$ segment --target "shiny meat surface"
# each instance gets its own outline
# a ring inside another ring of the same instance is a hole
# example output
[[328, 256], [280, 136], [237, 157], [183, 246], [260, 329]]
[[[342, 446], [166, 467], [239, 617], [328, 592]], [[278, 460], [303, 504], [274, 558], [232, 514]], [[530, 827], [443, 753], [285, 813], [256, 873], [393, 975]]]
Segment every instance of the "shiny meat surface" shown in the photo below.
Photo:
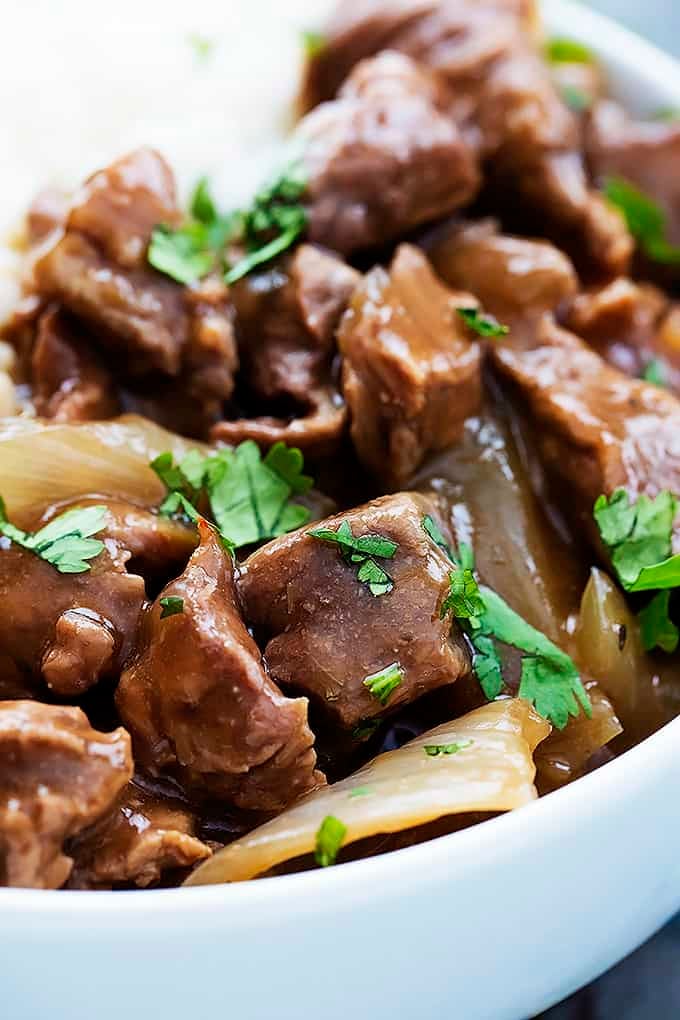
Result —
[[405, 244], [398, 249], [388, 271], [378, 267], [369, 272], [356, 289], [340, 329], [338, 340], [343, 359], [343, 387], [351, 417], [351, 435], [360, 460], [388, 486], [396, 487], [405, 483], [419, 466], [428, 451], [450, 446], [460, 435], [465, 418], [477, 411], [481, 397], [481, 360], [479, 344], [471, 339], [456, 309], [477, 304], [469, 295], [452, 293], [438, 281], [424, 256], [416, 249]]
[[[382, 498], [350, 512], [339, 514], [316, 526], [335, 530], [346, 521], [355, 535], [380, 534], [399, 544], [395, 556], [384, 564], [395, 585], [390, 593], [376, 597], [357, 578], [356, 565], [346, 562], [336, 546], [316, 540], [302, 530], [275, 540], [253, 554], [245, 563], [239, 584], [247, 618], [267, 639], [264, 655], [271, 673], [278, 682], [292, 685], [316, 700], [336, 722], [347, 728], [389, 712], [436, 688], [451, 684], [471, 669], [466, 644], [456, 624], [438, 615], [448, 588], [450, 562], [422, 528], [423, 517], [433, 509], [427, 498], [402, 493]], [[403, 677], [385, 705], [372, 695], [363, 680], [395, 663], [399, 665]]]
[[1, 701], [0, 706], [0, 885], [58, 889], [69, 876], [74, 861], [64, 850], [64, 842], [96, 821], [113, 806], [133, 773], [129, 739], [122, 728], [106, 734], [91, 728], [84, 713], [77, 708], [45, 705], [30, 701]]
[[480, 183], [475, 157], [453, 121], [439, 109], [436, 85], [413, 61], [397, 53], [384, 53], [357, 67], [335, 99], [310, 113], [299, 126], [297, 136], [304, 153], [304, 163], [308, 175], [309, 235], [312, 240], [346, 254], [390, 240], [406, 231], [459, 208], [473, 198]]
[[[182, 576], [169, 584], [146, 614], [137, 653], [122, 674], [115, 700], [122, 718], [132, 734], [137, 762], [156, 774], [168, 770], [199, 793], [211, 795], [246, 808], [277, 810], [324, 779], [315, 769], [314, 738], [307, 724], [307, 702], [286, 698], [268, 676], [260, 654], [241, 617], [232, 563], [212, 529], [204, 522], [200, 526], [201, 542]], [[160, 598], [182, 599], [182, 610], [164, 618]]]

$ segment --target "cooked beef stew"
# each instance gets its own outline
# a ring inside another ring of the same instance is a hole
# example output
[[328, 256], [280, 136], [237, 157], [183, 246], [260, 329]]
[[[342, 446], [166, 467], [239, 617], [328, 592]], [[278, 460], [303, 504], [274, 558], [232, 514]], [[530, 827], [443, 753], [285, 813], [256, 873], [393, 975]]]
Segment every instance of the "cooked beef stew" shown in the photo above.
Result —
[[27, 210], [22, 295], [0, 338], [0, 884], [48, 889], [119, 889], [234, 881], [337, 863], [424, 840], [517, 808], [602, 766], [677, 715], [680, 630], [680, 426], [679, 195], [672, 169], [679, 122], [640, 122], [607, 95], [605, 72], [586, 47], [545, 40], [532, 0], [363, 0], [341, 5], [308, 56], [288, 159], [245, 208], [223, 213], [202, 178], [185, 212], [166, 158], [143, 147], [92, 174], [74, 196], [44, 190]]

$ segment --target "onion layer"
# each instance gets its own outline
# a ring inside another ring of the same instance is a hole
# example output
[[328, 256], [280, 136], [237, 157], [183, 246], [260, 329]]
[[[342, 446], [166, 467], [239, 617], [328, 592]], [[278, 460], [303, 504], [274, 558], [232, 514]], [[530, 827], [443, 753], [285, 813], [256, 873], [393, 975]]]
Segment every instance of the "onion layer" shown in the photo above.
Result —
[[[429, 731], [395, 751], [382, 754], [345, 780], [310, 794], [276, 818], [218, 852], [186, 880], [187, 885], [215, 884], [250, 879], [284, 862], [314, 851], [317, 830], [326, 816], [336, 816], [347, 829], [343, 846], [368, 836], [399, 831], [448, 815], [470, 812], [497, 812], [515, 809], [535, 798], [533, 753], [538, 743], [550, 733], [550, 725], [536, 714], [526, 701], [504, 698]], [[426, 746], [464, 745], [454, 753], [427, 754]]]

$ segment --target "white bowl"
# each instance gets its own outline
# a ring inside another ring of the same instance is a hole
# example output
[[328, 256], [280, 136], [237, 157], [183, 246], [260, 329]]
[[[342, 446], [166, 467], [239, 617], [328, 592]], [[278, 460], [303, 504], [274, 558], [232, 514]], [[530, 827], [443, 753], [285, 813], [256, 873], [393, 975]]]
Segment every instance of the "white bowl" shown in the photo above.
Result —
[[[572, 785], [514, 813], [410, 849], [322, 871], [229, 886], [132, 893], [0, 891], [0, 1014], [11, 1020], [105, 1020], [159, 1016], [171, 1020], [231, 1017], [241, 1020], [375, 1020], [451, 1018], [462, 1020], [525, 1020], [599, 975], [646, 939], [680, 908], [680, 719], [617, 760]], [[610, 69], [616, 92], [639, 109], [680, 105], [680, 69], [671, 59], [607, 20], [575, 4], [554, 0], [545, 4], [550, 30], [580, 39], [598, 51]]]

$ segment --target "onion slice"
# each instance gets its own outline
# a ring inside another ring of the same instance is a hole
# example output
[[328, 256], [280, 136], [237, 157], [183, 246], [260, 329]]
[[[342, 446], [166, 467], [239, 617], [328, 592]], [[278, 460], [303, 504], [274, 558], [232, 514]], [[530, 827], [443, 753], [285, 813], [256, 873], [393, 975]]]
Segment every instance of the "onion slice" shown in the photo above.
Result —
[[[468, 812], [501, 812], [519, 807], [535, 798], [533, 751], [550, 732], [550, 725], [536, 714], [528, 703], [519, 699], [501, 699], [422, 734], [398, 750], [382, 754], [351, 776], [329, 787], [313, 792], [271, 821], [224, 848], [190, 875], [184, 885], [203, 885], [247, 880], [270, 870], [274, 866], [314, 851], [317, 830], [328, 815], [338, 818], [346, 828], [343, 846], [368, 836], [399, 831], [446, 816]], [[424, 748], [452, 744], [462, 747], [453, 753], [428, 754]]]

